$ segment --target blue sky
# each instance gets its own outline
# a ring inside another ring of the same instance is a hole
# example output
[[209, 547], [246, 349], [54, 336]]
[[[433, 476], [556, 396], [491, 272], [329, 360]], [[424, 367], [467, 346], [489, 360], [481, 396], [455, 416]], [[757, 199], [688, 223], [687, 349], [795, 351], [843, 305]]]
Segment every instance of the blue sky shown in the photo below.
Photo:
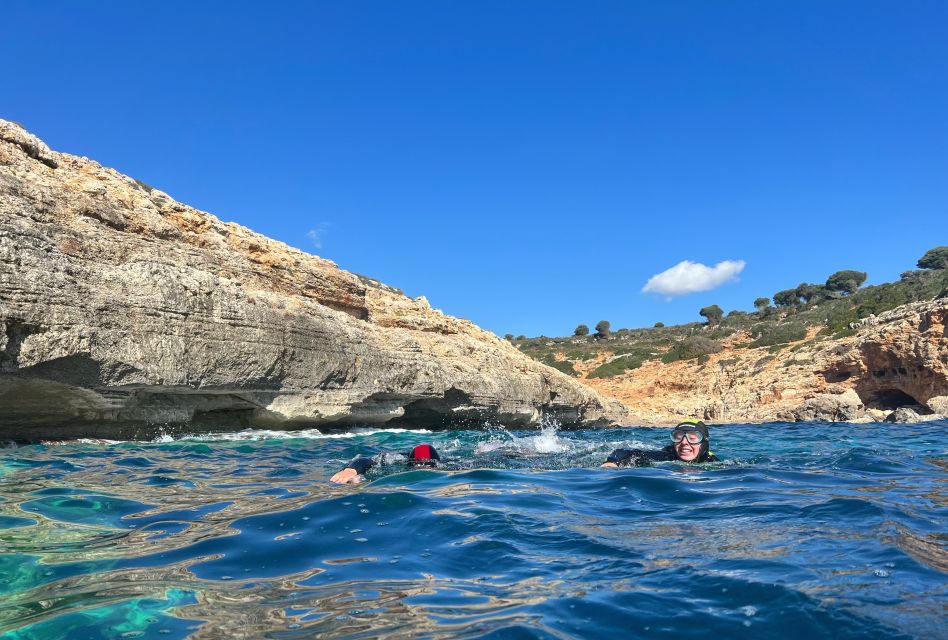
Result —
[[[896, 280], [927, 248], [948, 244], [948, 2], [862, 0], [582, 2], [524, 1], [420, 2], [409, 1], [80, 3], [7, 0], [0, 50], [6, 63], [0, 90], [0, 116], [21, 122], [56, 149], [89, 156], [212, 213], [391, 284], [498, 333], [562, 335], [605, 318], [616, 328], [697, 320], [702, 305], [751, 310], [754, 298], [847, 268], [869, 271], [869, 283]], [[745, 262], [737, 277], [712, 290], [673, 296], [641, 292], [649, 278], [685, 260], [712, 267], [725, 260]]]

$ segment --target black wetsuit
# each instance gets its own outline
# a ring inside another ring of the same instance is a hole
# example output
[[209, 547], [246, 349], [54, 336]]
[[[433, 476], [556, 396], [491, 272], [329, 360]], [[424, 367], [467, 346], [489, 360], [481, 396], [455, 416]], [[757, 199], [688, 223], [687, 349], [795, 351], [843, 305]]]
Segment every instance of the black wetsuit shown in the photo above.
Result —
[[356, 470], [358, 474], [365, 475], [370, 468], [384, 464], [401, 463], [407, 463], [410, 451], [405, 453], [380, 453], [372, 457], [358, 456], [348, 463], [345, 468], [351, 468]]
[[[628, 467], [646, 466], [653, 462], [675, 461], [679, 460], [675, 450], [675, 445], [669, 445], [660, 450], [628, 449], [623, 448], [617, 449], [610, 454], [606, 461], [616, 464], [621, 467]], [[715, 462], [720, 460], [709, 451], [706, 455], [701, 456], [694, 462]]]
[[344, 467], [354, 469], [363, 477], [371, 469], [377, 466], [399, 464], [416, 467], [424, 467], [454, 470], [458, 468], [457, 462], [452, 460], [432, 459], [413, 461], [411, 457], [411, 451], [404, 452], [385, 452], [369, 457], [361, 455], [355, 458]]

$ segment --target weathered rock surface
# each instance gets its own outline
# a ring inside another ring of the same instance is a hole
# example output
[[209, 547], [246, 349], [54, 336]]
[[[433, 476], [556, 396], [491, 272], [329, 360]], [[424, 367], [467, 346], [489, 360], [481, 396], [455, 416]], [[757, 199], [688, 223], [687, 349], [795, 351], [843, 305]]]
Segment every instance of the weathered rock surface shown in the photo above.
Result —
[[900, 407], [917, 407], [932, 414], [920, 417], [925, 420], [948, 416], [948, 298], [925, 302], [908, 304], [862, 321], [853, 336], [839, 339], [817, 339], [814, 334], [773, 354], [766, 349], [735, 348], [734, 344], [748, 341], [747, 336], [735, 335], [724, 351], [710, 356], [704, 365], [694, 360], [667, 364], [649, 360], [640, 367], [617, 377], [585, 380], [601, 392], [619, 399], [636, 415], [651, 423], [673, 422], [687, 415], [717, 422], [763, 422], [779, 420], [880, 421]]
[[851, 388], [840, 394], [819, 394], [807, 399], [798, 407], [790, 412], [795, 421], [809, 421], [850, 422], [865, 416], [865, 408], [859, 396]]
[[625, 408], [555, 370], [529, 359], [504, 341], [469, 322], [446, 315], [383, 284], [340, 270], [336, 265], [179, 203], [157, 190], [88, 159], [56, 152], [14, 123], [0, 120], [0, 438], [115, 436], [164, 424], [209, 427], [348, 425], [378, 423], [425, 426], [481, 424], [488, 420], [513, 425], [533, 425], [546, 415], [570, 425], [616, 422], [626, 416]]

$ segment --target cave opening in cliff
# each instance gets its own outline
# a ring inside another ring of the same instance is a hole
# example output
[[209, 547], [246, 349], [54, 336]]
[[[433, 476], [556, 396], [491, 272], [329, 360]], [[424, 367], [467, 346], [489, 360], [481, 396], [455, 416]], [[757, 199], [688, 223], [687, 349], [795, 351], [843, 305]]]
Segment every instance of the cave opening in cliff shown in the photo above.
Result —
[[866, 405], [868, 408], [884, 410], [890, 411], [905, 407], [910, 407], [915, 409], [920, 413], [928, 408], [923, 404], [907, 393], [899, 389], [890, 388], [878, 390], [871, 394]]

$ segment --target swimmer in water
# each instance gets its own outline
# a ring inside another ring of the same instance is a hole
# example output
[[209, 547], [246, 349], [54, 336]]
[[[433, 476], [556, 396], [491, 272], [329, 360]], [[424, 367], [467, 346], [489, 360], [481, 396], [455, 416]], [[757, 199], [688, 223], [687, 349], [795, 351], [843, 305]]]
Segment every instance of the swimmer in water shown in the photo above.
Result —
[[672, 432], [672, 443], [660, 450], [628, 449], [620, 448], [612, 452], [601, 466], [607, 468], [645, 466], [652, 462], [669, 461], [678, 461], [699, 463], [720, 461], [709, 449], [710, 445], [709, 428], [700, 420], [684, 420], [676, 426]]
[[395, 453], [382, 453], [372, 457], [358, 456], [348, 463], [345, 468], [331, 477], [330, 482], [337, 484], [358, 484], [364, 481], [366, 472], [373, 467], [384, 464], [395, 464], [400, 463], [415, 467], [419, 466], [436, 467], [440, 464], [441, 459], [439, 453], [428, 443], [416, 446], [409, 452], [403, 454]]

